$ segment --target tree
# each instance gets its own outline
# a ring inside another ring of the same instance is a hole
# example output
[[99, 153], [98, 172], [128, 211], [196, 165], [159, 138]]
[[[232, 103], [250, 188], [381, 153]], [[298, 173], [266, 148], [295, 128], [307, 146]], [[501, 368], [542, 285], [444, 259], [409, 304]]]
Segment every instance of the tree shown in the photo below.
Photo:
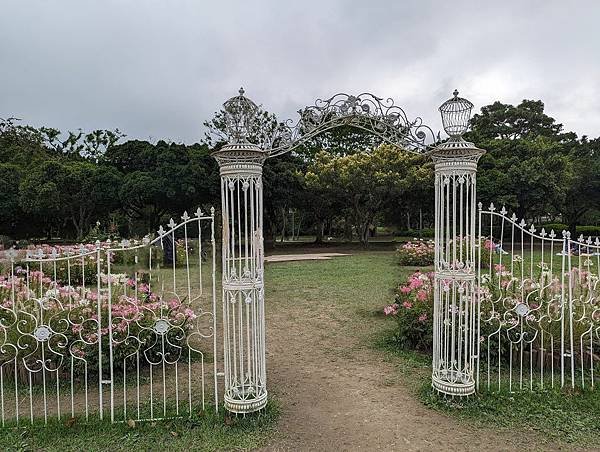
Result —
[[5, 234], [15, 236], [18, 231], [18, 227], [22, 221], [23, 216], [23, 212], [19, 203], [19, 188], [21, 177], [21, 170], [18, 165], [10, 164], [0, 164], [0, 234]]
[[166, 217], [180, 215], [183, 211], [199, 205], [207, 209], [218, 201], [219, 178], [216, 162], [211, 158], [207, 145], [198, 145], [188, 146], [160, 141], [154, 145], [146, 141], [132, 140], [109, 149], [105, 155], [106, 163], [115, 166], [123, 175], [123, 183], [120, 188], [120, 197], [123, 209], [131, 219], [141, 222], [145, 231], [155, 227]]
[[363, 152], [337, 157], [324, 152], [317, 154], [316, 159], [310, 166], [305, 176], [306, 184], [311, 187], [344, 201], [344, 205], [350, 210], [354, 223], [358, 231], [361, 243], [368, 245], [369, 231], [377, 214], [394, 203], [398, 198], [407, 193], [409, 185], [407, 181], [411, 168], [419, 161], [420, 157], [388, 145], [383, 145], [370, 152]]
[[75, 229], [77, 239], [81, 239], [88, 231], [91, 224], [95, 221], [103, 221], [109, 214], [120, 206], [119, 197], [119, 190], [122, 180], [122, 176], [115, 168], [104, 165], [97, 165], [87, 162], [74, 161], [65, 163], [65, 174], [62, 187], [62, 197], [61, 201], [64, 205], [65, 214], [69, 219]]
[[586, 214], [594, 209], [600, 209], [600, 137], [593, 140], [588, 140], [587, 137], [583, 137], [578, 145], [574, 146], [569, 156], [569, 170], [566, 189], [565, 199], [561, 209], [564, 221], [568, 226], [571, 232], [575, 237], [577, 226]]
[[22, 209], [25, 213], [30, 215], [32, 222], [39, 225], [48, 238], [52, 237], [52, 232], [61, 225], [65, 211], [66, 206], [63, 199], [64, 192], [62, 189], [64, 181], [66, 177], [66, 168], [57, 160], [49, 160], [38, 166], [33, 168], [23, 179], [20, 184], [19, 191], [19, 202]]
[[478, 198], [486, 204], [492, 202], [505, 205], [514, 211], [521, 218], [531, 219], [549, 214], [557, 214], [565, 201], [567, 180], [568, 158], [568, 150], [573, 144], [575, 137], [572, 133], [562, 133], [562, 126], [544, 113], [544, 104], [540, 101], [525, 100], [516, 107], [498, 102], [482, 108], [481, 114], [474, 115], [471, 122], [472, 132], [466, 137], [488, 151], [480, 161], [478, 175]]

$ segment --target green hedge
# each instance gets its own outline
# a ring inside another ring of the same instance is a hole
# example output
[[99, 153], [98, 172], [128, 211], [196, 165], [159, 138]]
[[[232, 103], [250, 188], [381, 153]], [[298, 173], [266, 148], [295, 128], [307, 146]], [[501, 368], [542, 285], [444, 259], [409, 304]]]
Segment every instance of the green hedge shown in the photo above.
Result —
[[[592, 236], [600, 236], [600, 226], [586, 225], [580, 225], [582, 226], [577, 226], [576, 231], [578, 236], [582, 233], [585, 237]], [[568, 225], [561, 223], [548, 223], [541, 225], [548, 232], [553, 229], [556, 233], [560, 233], [563, 230], [568, 230]]]
[[[401, 230], [396, 233], [396, 236], [405, 237], [419, 237], [419, 230], [417, 229], [410, 229], [406, 230]], [[423, 228], [421, 231], [420, 237], [425, 238], [433, 238], [435, 234], [435, 232], [433, 228]]]

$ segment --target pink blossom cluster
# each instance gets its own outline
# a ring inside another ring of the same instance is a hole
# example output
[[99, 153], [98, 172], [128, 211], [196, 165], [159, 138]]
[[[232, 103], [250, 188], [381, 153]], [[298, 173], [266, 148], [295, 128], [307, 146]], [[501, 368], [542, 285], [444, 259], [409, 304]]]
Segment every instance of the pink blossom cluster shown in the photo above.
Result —
[[418, 308], [417, 320], [422, 323], [426, 321], [430, 318], [429, 312], [432, 306], [433, 298], [434, 276], [433, 272], [423, 272], [417, 271], [410, 276], [405, 283], [398, 288], [398, 297], [396, 303], [385, 307], [383, 311], [385, 315], [397, 315], [402, 312], [401, 308], [404, 308], [404, 311]]
[[[112, 317], [113, 338], [118, 339], [119, 334], [123, 339], [129, 335], [135, 336], [143, 329], [150, 329], [159, 318], [165, 319], [172, 325], [188, 331], [197, 315], [190, 306], [175, 296], [169, 299], [165, 299], [151, 290], [147, 283], [136, 284], [135, 280], [124, 275], [105, 275], [104, 281], [113, 283], [111, 300], [107, 290], [80, 286], [63, 285], [38, 270], [28, 272], [18, 271], [12, 276], [0, 275], [0, 309], [9, 310], [17, 313], [26, 312], [38, 319], [40, 314], [39, 307], [43, 306], [43, 319], [60, 318], [67, 318], [72, 340], [92, 344], [98, 342], [98, 324], [105, 326], [99, 330], [101, 336], [109, 335], [108, 318], [109, 310]], [[81, 345], [72, 351], [77, 354], [85, 352]], [[59, 325], [65, 325], [64, 319]]]

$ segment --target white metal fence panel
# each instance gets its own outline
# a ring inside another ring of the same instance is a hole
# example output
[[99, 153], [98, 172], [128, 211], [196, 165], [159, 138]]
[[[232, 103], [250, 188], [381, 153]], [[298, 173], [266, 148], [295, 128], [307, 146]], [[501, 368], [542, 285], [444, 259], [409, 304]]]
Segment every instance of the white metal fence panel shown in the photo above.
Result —
[[600, 304], [599, 297], [600, 239], [585, 239], [571, 240], [569, 232], [563, 231], [559, 234], [529, 225], [513, 216], [508, 218], [505, 208], [498, 212], [492, 204], [488, 210], [483, 210], [480, 203], [479, 210], [478, 272], [476, 296], [479, 312], [477, 366], [477, 387], [493, 390], [504, 388], [512, 390], [594, 386], [597, 382], [600, 360]]
[[23, 255], [15, 250], [5, 251], [4, 272], [0, 279], [0, 414], [2, 425], [63, 417], [108, 418], [112, 420], [147, 420], [188, 415], [219, 403], [217, 375], [216, 254], [214, 227], [214, 208], [208, 216], [198, 209], [193, 216], [183, 215], [179, 224], [171, 220], [166, 230], [161, 226], [156, 237], [139, 241], [103, 242], [75, 247], [48, 247]]

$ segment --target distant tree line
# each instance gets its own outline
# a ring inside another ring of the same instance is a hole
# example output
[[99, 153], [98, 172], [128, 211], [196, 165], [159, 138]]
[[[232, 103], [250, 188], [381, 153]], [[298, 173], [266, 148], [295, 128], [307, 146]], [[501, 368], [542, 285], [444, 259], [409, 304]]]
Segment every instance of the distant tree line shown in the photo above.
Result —
[[[108, 234], [125, 237], [145, 235], [172, 217], [177, 219], [185, 209], [220, 207], [218, 166], [209, 153], [223, 143], [208, 136], [201, 143], [190, 145], [161, 141], [128, 140], [120, 131], [98, 130], [86, 134], [80, 131], [64, 134], [52, 128], [34, 128], [11, 118], [0, 121], [0, 235], [17, 238], [84, 240]], [[314, 235], [319, 242], [332, 235], [367, 243], [377, 225], [408, 233], [415, 229], [431, 227], [433, 220], [433, 168], [427, 157], [381, 145], [367, 132], [345, 127], [333, 130], [311, 140], [291, 154], [267, 160], [264, 170], [266, 240], [301, 234]], [[471, 121], [471, 130], [465, 138], [488, 151], [479, 162], [478, 197], [485, 204], [504, 205], [526, 221], [564, 223], [573, 231], [581, 224], [597, 225], [600, 221], [600, 138], [579, 137], [545, 114], [542, 101], [525, 100], [517, 106], [496, 102], [483, 108]], [[262, 127], [277, 128], [276, 117], [262, 111]], [[223, 127], [222, 112], [205, 124], [216, 132]]]

